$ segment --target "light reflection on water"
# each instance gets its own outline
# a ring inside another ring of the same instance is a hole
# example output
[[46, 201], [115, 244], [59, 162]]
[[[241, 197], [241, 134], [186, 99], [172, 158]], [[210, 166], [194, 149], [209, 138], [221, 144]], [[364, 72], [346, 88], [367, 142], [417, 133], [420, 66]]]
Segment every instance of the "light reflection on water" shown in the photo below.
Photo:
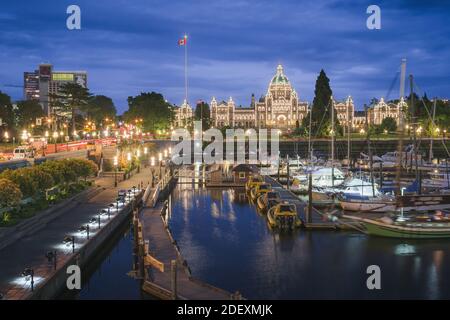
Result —
[[[253, 205], [249, 205], [244, 190], [194, 188], [187, 184], [177, 186], [172, 196], [171, 202], [172, 210], [169, 225], [184, 257], [188, 262], [194, 276], [215, 285], [234, 292], [238, 290], [247, 298], [287, 299], [310, 298], [450, 298], [450, 261], [447, 253], [450, 241], [446, 240], [401, 240], [370, 237], [352, 232], [308, 231], [300, 230], [290, 233], [279, 234], [269, 230], [264, 216], [258, 213]], [[378, 291], [371, 291], [366, 288], [366, 268], [372, 264], [379, 265], [381, 269], [382, 289]]]

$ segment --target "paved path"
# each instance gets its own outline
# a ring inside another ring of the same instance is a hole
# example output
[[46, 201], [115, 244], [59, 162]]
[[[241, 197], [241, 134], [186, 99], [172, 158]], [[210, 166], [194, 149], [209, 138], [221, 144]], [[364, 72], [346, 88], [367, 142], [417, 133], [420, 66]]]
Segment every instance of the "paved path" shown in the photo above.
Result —
[[[135, 175], [129, 179], [119, 183], [117, 188], [114, 187], [114, 178], [98, 178], [95, 183], [101, 186], [105, 189], [85, 202], [69, 206], [64, 213], [57, 218], [48, 223], [46, 227], [30, 236], [21, 239], [0, 251], [0, 293], [4, 294], [6, 298], [10, 298], [12, 294], [7, 292], [16, 287], [30, 289], [30, 282], [23, 283], [23, 279], [19, 278], [22, 271], [27, 267], [33, 267], [35, 270], [35, 285], [38, 285], [39, 278], [50, 274], [53, 270], [53, 265], [48, 262], [45, 254], [49, 251], [58, 249], [58, 265], [61, 265], [71, 257], [71, 248], [61, 248], [62, 241], [65, 235], [73, 233], [82, 225], [86, 225], [90, 218], [96, 217], [100, 209], [104, 208], [115, 200], [118, 189], [128, 189], [133, 186], [137, 186], [141, 181], [146, 185], [149, 179], [150, 172], [150, 168], [143, 168], [140, 173]], [[18, 279], [21, 283], [15, 283]], [[17, 295], [12, 298], [20, 298]]]

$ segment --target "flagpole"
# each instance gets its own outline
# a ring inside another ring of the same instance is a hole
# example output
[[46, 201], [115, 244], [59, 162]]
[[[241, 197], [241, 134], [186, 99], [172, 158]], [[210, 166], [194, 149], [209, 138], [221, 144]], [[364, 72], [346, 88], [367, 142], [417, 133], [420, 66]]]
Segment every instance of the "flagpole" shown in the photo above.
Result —
[[185, 95], [186, 105], [188, 102], [188, 79], [187, 62], [187, 36], [185, 33], [184, 38], [185, 56]]

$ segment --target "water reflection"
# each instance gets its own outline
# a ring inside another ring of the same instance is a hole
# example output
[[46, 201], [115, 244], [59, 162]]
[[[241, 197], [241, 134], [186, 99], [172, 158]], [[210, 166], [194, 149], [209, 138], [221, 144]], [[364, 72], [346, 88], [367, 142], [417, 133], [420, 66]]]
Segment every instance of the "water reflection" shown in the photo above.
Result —
[[[267, 226], [265, 217], [257, 212], [254, 205], [250, 205], [246, 199], [244, 190], [220, 189], [197, 189], [178, 187], [172, 195], [172, 214], [169, 224], [175, 238], [180, 246], [185, 259], [187, 259], [194, 276], [230, 291], [240, 290], [247, 298], [297, 299], [305, 298], [450, 298], [450, 262], [444, 249], [450, 244], [448, 240], [412, 241], [370, 237], [357, 233], [320, 231], [308, 232], [304, 230], [280, 234], [270, 231]], [[382, 291], [371, 291], [366, 288], [367, 267], [373, 264], [379, 265], [382, 273]]]

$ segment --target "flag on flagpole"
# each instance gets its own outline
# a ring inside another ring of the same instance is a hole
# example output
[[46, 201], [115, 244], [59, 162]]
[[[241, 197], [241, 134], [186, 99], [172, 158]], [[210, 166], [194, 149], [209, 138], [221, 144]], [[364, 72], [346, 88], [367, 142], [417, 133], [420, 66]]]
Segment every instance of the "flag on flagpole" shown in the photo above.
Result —
[[181, 46], [185, 46], [187, 43], [187, 36], [182, 37], [184, 38], [178, 40], [178, 45]]

